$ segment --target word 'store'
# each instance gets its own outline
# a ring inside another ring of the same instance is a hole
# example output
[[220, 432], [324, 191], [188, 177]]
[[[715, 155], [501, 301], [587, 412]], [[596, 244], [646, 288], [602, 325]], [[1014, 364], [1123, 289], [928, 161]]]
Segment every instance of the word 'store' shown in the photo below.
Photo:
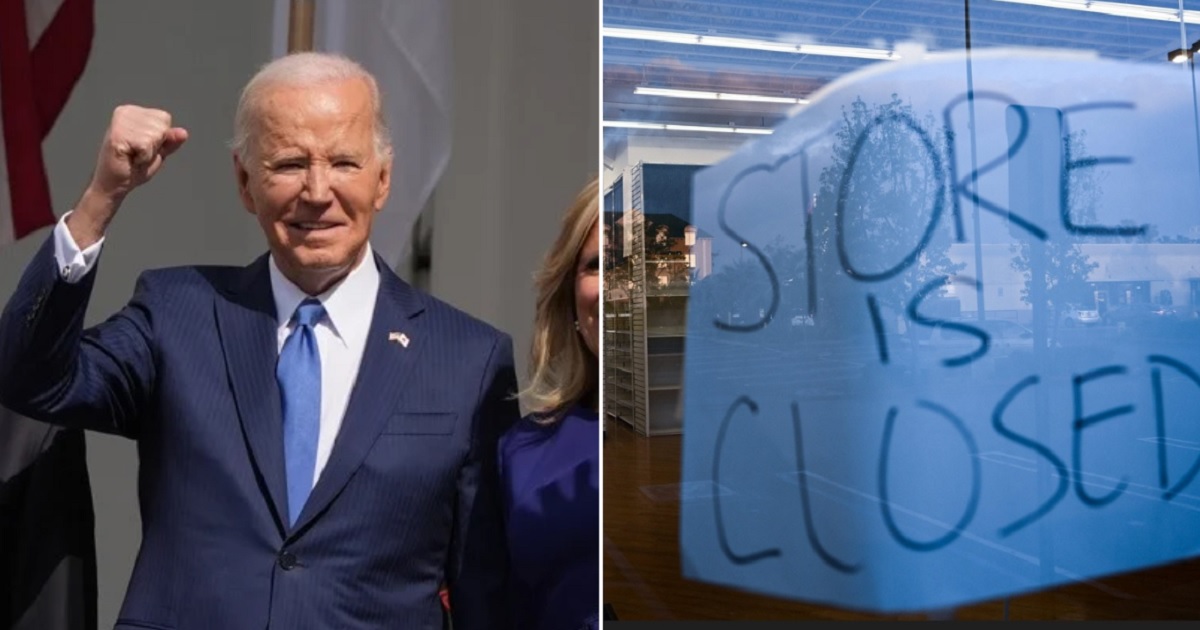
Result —
[[[945, 608], [1185, 558], [1200, 550], [1200, 318], [1200, 138], [1189, 69], [1029, 51], [974, 52], [970, 90], [961, 53], [877, 65], [837, 80], [768, 136], [694, 176], [693, 222], [711, 240], [711, 273], [691, 286], [685, 366], [683, 482], [712, 482], [718, 491], [682, 502], [680, 534], [686, 577], [875, 612]], [[1102, 311], [1085, 323], [1070, 314], [1081, 309]]]

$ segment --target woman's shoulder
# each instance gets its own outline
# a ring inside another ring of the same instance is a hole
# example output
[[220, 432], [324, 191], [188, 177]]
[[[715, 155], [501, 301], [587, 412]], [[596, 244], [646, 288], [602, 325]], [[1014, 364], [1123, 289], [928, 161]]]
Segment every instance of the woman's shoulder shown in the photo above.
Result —
[[[558, 421], [552, 425], [567, 426], [585, 425], [589, 423], [595, 423], [598, 419], [598, 414], [596, 410], [580, 405], [575, 405], [566, 410]], [[535, 414], [529, 414], [528, 418], [533, 418]]]
[[597, 410], [581, 405], [573, 405], [565, 410], [558, 412], [535, 412], [527, 414], [510, 429], [509, 433], [533, 432], [538, 433], [554, 432], [566, 427], [572, 427], [596, 422], [598, 418]]
[[595, 432], [597, 441], [599, 437], [597, 426], [598, 414], [595, 410], [579, 405], [567, 409], [557, 420], [552, 414], [532, 413], [526, 415], [513, 424], [500, 439], [501, 451], [507, 453], [531, 447], [544, 442], [555, 441], [561, 435], [568, 435], [572, 436], [590, 431]]

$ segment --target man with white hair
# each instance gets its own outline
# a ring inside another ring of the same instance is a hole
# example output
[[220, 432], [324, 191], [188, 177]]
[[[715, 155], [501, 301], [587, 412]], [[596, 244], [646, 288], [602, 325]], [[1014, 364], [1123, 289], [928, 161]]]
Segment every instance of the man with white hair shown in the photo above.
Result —
[[247, 267], [184, 267], [143, 272], [129, 305], [106, 321], [85, 331], [82, 322], [106, 230], [126, 195], [152, 179], [188, 137], [167, 112], [128, 105], [116, 108], [88, 188], [29, 265], [0, 319], [0, 403], [41, 421], [121, 434], [138, 440], [142, 543], [116, 629], [443, 628], [439, 585], [447, 584], [454, 630], [508, 627], [507, 569], [495, 458], [498, 436], [519, 416], [510, 336], [405, 284], [370, 250], [369, 232], [390, 191], [392, 152], [375, 80], [355, 62], [333, 55], [301, 52], [267, 64], [244, 88], [235, 120], [233, 161], [240, 199], [264, 231], [269, 251]]

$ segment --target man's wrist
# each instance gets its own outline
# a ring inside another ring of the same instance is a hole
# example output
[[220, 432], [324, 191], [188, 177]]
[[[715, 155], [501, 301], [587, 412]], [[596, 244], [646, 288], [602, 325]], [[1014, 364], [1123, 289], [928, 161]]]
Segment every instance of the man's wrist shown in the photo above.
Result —
[[82, 196], [72, 212], [67, 218], [66, 225], [74, 241], [80, 249], [86, 249], [103, 238], [110, 222], [121, 202], [123, 197], [99, 192], [90, 185]]

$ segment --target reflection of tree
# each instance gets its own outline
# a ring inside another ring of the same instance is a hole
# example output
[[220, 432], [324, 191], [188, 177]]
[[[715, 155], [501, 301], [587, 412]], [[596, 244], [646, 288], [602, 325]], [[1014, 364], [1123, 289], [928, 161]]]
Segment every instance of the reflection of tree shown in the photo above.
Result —
[[[681, 233], [687, 222], [673, 216], [624, 213], [606, 213], [604, 221], [604, 248], [605, 282], [606, 288], [617, 286], [628, 291], [632, 288], [634, 280], [644, 280], [646, 290], [651, 291], [663, 289], [682, 289], [687, 287], [689, 278], [685, 240]], [[640, 225], [642, 234], [642, 256], [636, 258], [627, 248], [637, 242], [635, 238], [626, 243], [626, 230], [633, 230], [632, 225]]]
[[[1021, 299], [1036, 309], [1040, 305], [1032, 304], [1031, 291], [1031, 247], [1043, 247], [1045, 258], [1044, 286], [1046, 303], [1045, 307], [1051, 315], [1051, 325], [1056, 327], [1061, 313], [1070, 303], [1093, 304], [1088, 276], [1099, 266], [1082, 251], [1081, 238], [1039, 241], [1024, 236], [1010, 248], [1014, 254], [1011, 265], [1025, 277]], [[1102, 192], [1101, 182], [1093, 168], [1073, 169], [1068, 184], [1069, 188], [1070, 212], [1076, 224], [1095, 224], [1096, 208]], [[1064, 149], [1069, 149], [1072, 156], [1085, 156], [1085, 132], [1073, 133], [1064, 140]]]
[[806, 315], [809, 311], [807, 288], [806, 257], [803, 249], [791, 246], [785, 243], [783, 237], [777, 237], [774, 241], [765, 247], [764, 251], [773, 266], [780, 284], [780, 303], [778, 311], [789, 316]]
[[[1200, 239], [1190, 236], [1182, 234], [1178, 234], [1173, 236], [1157, 236], [1153, 242], [1167, 244], [1193, 244], [1200, 243]], [[1157, 230], [1156, 226], [1152, 225], [1147, 228], [1148, 230]]]
[[1142, 227], [1141, 233], [1136, 235], [1119, 237], [1119, 242], [1130, 243], [1163, 242], [1164, 237], [1161, 236], [1157, 225], [1153, 224], [1144, 225], [1129, 219], [1124, 219], [1119, 223], [1119, 227], [1128, 229]]
[[614, 226], [608, 222], [603, 223], [603, 246], [604, 254], [603, 258], [607, 267], [615, 263], [619, 252], [618, 246], [619, 242], [620, 234], [615, 232]]
[[[943, 133], [930, 114], [918, 121], [911, 106], [893, 95], [890, 101], [871, 107], [860, 98], [843, 110], [843, 120], [830, 155], [830, 164], [822, 170], [812, 214], [821, 219], [814, 223], [813, 245], [819, 281], [818, 301], [829, 300], [845, 283], [846, 272], [839, 264], [835, 216], [841, 199], [843, 242], [850, 259], [860, 272], [876, 273], [901, 264], [920, 244], [939, 200], [945, 210], [949, 200], [948, 191], [941, 185], [939, 164], [945, 162], [938, 151]], [[770, 304], [771, 288], [757, 256], [728, 254], [733, 260], [723, 262], [715, 272], [694, 286], [690, 298], [697, 311], [728, 323], [753, 323]], [[939, 275], [953, 275], [963, 266], [949, 260], [950, 231], [944, 227], [944, 212], [921, 253], [889, 280], [868, 285], [882, 306], [900, 314], [917, 290]], [[778, 237], [762, 249], [778, 279], [780, 302], [776, 317], [790, 322], [793, 316], [807, 314], [812, 306], [817, 312], [817, 326], [836, 319], [822, 316], [826, 305], [808, 305], [809, 278], [805, 248]], [[834, 276], [842, 276], [842, 282], [829, 283]], [[853, 171], [843, 185], [844, 176], [853, 165]]]
[[683, 238], [670, 236], [670, 227], [664, 223], [658, 223], [647, 216], [644, 229], [645, 236], [646, 272], [649, 285], [664, 288], [671, 286], [686, 286], [688, 278], [687, 258]]
[[[702, 314], [702, 320], [717, 319], [727, 324], [746, 324], [758, 322], [770, 304], [771, 289], [767, 275], [757, 257], [740, 253], [733, 255], [733, 261], [716, 266], [718, 270], [692, 285], [689, 299], [691, 308]], [[804, 250], [788, 245], [780, 235], [763, 249], [780, 284], [780, 302], [775, 317], [786, 326], [794, 316], [807, 314], [807, 291]]]
[[[938, 275], [954, 275], [964, 265], [952, 262], [948, 254], [951, 242], [950, 231], [944, 228], [949, 200], [949, 190], [940, 184], [944, 175], [937, 166], [945, 161], [936, 151], [946, 130], [940, 133], [931, 113], [918, 121], [911, 107], [894, 94], [889, 102], [870, 107], [860, 97], [843, 110], [843, 118], [832, 152], [832, 163], [822, 171], [817, 199], [818, 216], [833, 217], [842, 198], [844, 248], [850, 260], [860, 272], [878, 273], [899, 264], [918, 246], [933, 217], [934, 208], [940, 201], [943, 213], [926, 246], [912, 263], [890, 280], [869, 285], [880, 304], [900, 314], [917, 290]], [[819, 266], [834, 264], [837, 235], [832, 221], [823, 221], [814, 235], [820, 277], [829, 278], [831, 274]], [[833, 273], [844, 275], [847, 271], [839, 267]], [[925, 138], [909, 125], [919, 127]]]
[[729, 263], [723, 264], [718, 271], [697, 282], [692, 288], [689, 296], [690, 308], [726, 323], [735, 323], [749, 321], [758, 321], [760, 309], [767, 307], [771, 293], [767, 277], [757, 259], [752, 257], [744, 257]]
[[629, 292], [631, 279], [630, 266], [630, 259], [624, 254], [622, 225], [615, 215], [606, 214], [604, 226], [604, 254], [602, 258], [604, 265], [604, 282], [606, 290], [617, 288], [624, 292]]

